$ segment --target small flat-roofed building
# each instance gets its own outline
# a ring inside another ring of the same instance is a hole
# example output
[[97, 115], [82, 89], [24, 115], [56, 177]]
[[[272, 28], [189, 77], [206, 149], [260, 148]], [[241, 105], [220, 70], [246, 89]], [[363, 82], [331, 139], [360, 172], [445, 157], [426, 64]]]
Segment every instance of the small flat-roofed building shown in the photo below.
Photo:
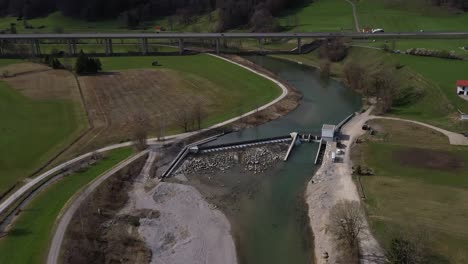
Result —
[[324, 141], [334, 141], [335, 133], [336, 126], [334, 125], [324, 124], [322, 128], [322, 131], [321, 136]]

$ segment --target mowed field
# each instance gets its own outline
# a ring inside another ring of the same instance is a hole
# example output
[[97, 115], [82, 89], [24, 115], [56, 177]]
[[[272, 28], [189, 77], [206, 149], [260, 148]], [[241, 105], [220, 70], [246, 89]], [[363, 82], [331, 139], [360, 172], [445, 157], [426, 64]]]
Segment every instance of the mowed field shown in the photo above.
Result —
[[25, 63], [18, 65], [11, 65], [1, 69], [17, 74], [17, 76], [0, 80], [0, 130], [2, 135], [0, 139], [0, 195], [5, 193], [11, 187], [31, 174], [75, 139], [86, 127], [85, 115], [81, 104], [79, 92], [73, 75], [65, 71], [52, 71], [41, 65]]
[[432, 130], [417, 125], [394, 121], [375, 120], [370, 122], [371, 127], [378, 130], [377, 136], [368, 136], [365, 143], [357, 145], [352, 154], [355, 166], [360, 165], [371, 168], [375, 171], [375, 176], [362, 176], [361, 180], [364, 191], [367, 197], [365, 201], [370, 222], [373, 230], [380, 242], [387, 248], [391, 239], [399, 230], [411, 236], [423, 232], [427, 237], [434, 263], [464, 263], [468, 257], [468, 230], [466, 226], [468, 215], [468, 147], [458, 147], [449, 145], [446, 137]]
[[111, 151], [105, 154], [105, 158], [84, 171], [69, 175], [43, 190], [37, 197], [36, 196], [15, 221], [14, 226], [7, 236], [0, 239], [0, 263], [31, 264], [35, 264], [44, 263], [48, 252], [48, 247], [53, 234], [53, 227], [61, 211], [65, 205], [73, 195], [87, 184], [128, 157], [134, 152], [129, 148], [124, 148]]
[[343, 0], [317, 0], [312, 3], [303, 5], [305, 6], [292, 9], [286, 11], [278, 17], [278, 23], [289, 31], [300, 32], [316, 32], [339, 31], [355, 31], [353, 14], [351, 5]]
[[[202, 109], [202, 127], [206, 127], [223, 121], [254, 109], [272, 100], [281, 94], [281, 90], [275, 84], [244, 69], [237, 66], [207, 55], [192, 55], [194, 56], [176, 57], [165, 56], [155, 57], [111, 57], [101, 58], [105, 73], [94, 76], [83, 76], [79, 78], [88, 111], [93, 127], [92, 131], [79, 142], [76, 146], [93, 148], [111, 143], [131, 140], [134, 134], [136, 123], [142, 118], [148, 120], [147, 125], [150, 136], [157, 136], [159, 129], [163, 128], [166, 135], [185, 132], [178, 118], [182, 112], [192, 112], [199, 105]], [[150, 64], [156, 60], [161, 65], [155, 67]]]

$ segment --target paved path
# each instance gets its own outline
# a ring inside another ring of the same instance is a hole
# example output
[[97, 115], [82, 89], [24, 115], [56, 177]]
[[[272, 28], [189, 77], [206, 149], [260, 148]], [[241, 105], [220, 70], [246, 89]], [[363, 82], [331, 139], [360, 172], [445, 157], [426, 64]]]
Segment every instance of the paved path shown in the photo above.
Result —
[[83, 192], [79, 193], [74, 196], [66, 207], [65, 211], [63, 215], [59, 216], [60, 220], [56, 227], [54, 235], [52, 241], [50, 245], [49, 253], [47, 259], [47, 264], [53, 263], [57, 263], [65, 233], [70, 222], [75, 213], [79, 208], [82, 202], [86, 200], [93, 192], [97, 187], [120, 170], [127, 166], [136, 160], [140, 158], [148, 153], [148, 151], [144, 151], [122, 162], [95, 180], [90, 184], [86, 188]]
[[457, 145], [468, 146], [468, 138], [467, 138], [461, 134], [453, 132], [437, 127], [422, 122], [411, 120], [399, 118], [390, 117], [374, 116], [370, 116], [369, 115], [368, 120], [375, 119], [380, 119], [393, 120], [407, 122], [416, 124], [430, 128], [439, 132], [447, 136], [451, 145]]
[[355, 3], [354, 4], [353, 0], [344, 0], [347, 2], [352, 6], [353, 15], [354, 19], [355, 27], [356, 31], [359, 32], [361, 31], [360, 28], [358, 17], [357, 10]]

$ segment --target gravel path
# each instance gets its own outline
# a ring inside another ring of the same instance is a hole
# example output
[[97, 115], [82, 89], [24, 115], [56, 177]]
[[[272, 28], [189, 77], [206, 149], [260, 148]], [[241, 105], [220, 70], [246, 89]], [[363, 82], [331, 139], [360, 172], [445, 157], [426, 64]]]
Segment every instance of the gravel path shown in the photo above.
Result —
[[399, 121], [412, 123], [427, 127], [437, 131], [447, 136], [451, 145], [457, 145], [468, 146], [468, 138], [467, 138], [461, 134], [453, 132], [437, 127], [422, 122], [410, 120], [406, 119], [389, 117], [375, 116], [369, 116], [366, 121], [368, 120], [375, 119], [382, 119]]
[[354, 20], [355, 26], [356, 31], [359, 32], [360, 32], [360, 26], [358, 17], [357, 10], [355, 3], [351, 0], [344, 0], [347, 2], [352, 6]]

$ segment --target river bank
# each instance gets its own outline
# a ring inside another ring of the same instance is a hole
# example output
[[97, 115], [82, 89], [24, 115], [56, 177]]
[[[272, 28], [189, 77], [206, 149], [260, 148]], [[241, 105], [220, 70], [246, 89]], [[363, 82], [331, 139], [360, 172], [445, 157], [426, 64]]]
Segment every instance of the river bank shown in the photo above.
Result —
[[[309, 209], [309, 213], [310, 225], [314, 234], [314, 248], [317, 264], [335, 263], [340, 262], [343, 254], [335, 237], [329, 232], [330, 220], [329, 218], [330, 212], [334, 205], [343, 200], [360, 202], [360, 196], [352, 178], [352, 163], [350, 157], [351, 148], [354, 143], [354, 139], [363, 133], [361, 128], [372, 109], [372, 107], [364, 113], [357, 115], [352, 119], [343, 127], [342, 132], [346, 139], [341, 141], [338, 145], [345, 153], [337, 157], [339, 162], [332, 161], [332, 154], [335, 150], [335, 144], [328, 143], [321, 167], [317, 170], [312, 179], [308, 184], [305, 196]], [[373, 236], [366, 221], [359, 237], [360, 249], [360, 263], [385, 263], [384, 253], [377, 241]]]

